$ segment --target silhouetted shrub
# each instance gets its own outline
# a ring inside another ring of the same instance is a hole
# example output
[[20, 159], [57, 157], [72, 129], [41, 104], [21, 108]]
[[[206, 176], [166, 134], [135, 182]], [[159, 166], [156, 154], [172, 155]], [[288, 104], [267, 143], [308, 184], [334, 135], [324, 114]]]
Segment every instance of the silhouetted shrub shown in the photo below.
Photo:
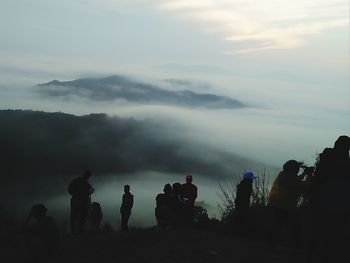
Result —
[[197, 205], [195, 205], [194, 208], [194, 226], [201, 229], [208, 230], [212, 230], [217, 229], [218, 225], [219, 227], [220, 222], [218, 219], [214, 218], [209, 218], [208, 214], [206, 209], [201, 206]]

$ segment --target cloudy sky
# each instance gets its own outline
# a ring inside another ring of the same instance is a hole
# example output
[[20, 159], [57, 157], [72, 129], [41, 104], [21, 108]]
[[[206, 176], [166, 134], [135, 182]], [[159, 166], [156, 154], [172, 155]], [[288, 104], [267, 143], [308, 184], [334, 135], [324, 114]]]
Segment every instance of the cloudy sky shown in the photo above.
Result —
[[[340, 134], [349, 133], [350, 128], [349, 117], [349, 2], [345, 0], [278, 0], [259, 1], [255, 0], [94, 0], [57, 1], [36, 0], [2, 0], [0, 4], [0, 109], [30, 109], [50, 111], [61, 111], [77, 114], [100, 112], [143, 118], [154, 117], [183, 122], [189, 126], [188, 136], [207, 143], [217, 145], [279, 167], [285, 160], [293, 157], [312, 162], [316, 152], [327, 146], [331, 146]], [[243, 110], [200, 111], [173, 107], [113, 105], [83, 100], [72, 103], [62, 100], [40, 98], [30, 92], [33, 85], [57, 79], [61, 81], [89, 77], [107, 76], [114, 73], [133, 77], [139, 80], [169, 88], [169, 80], [175, 80], [179, 83], [188, 83], [193, 91], [213, 93], [234, 98], [253, 107]]]
[[[0, 0], [0, 109], [26, 109], [82, 115], [101, 112], [146, 122], [160, 123], [135, 140], [119, 139], [131, 145], [138, 143], [130, 152], [128, 159], [142, 160], [141, 152], [147, 157], [155, 155], [167, 159], [169, 150], [161, 151], [163, 146], [172, 145], [170, 161], [181, 163], [195, 174], [195, 182], [200, 188], [198, 200], [207, 202], [210, 213], [216, 213], [219, 174], [240, 174], [233, 167], [252, 169], [252, 165], [279, 169], [287, 159], [302, 160], [312, 166], [316, 156], [325, 147], [331, 147], [338, 136], [350, 133], [349, 42], [349, 0], [103, 0]], [[139, 214], [132, 219], [136, 225], [146, 217], [153, 222], [154, 195], [162, 189], [165, 182], [183, 181], [185, 170], [173, 169], [167, 160], [156, 163], [152, 162], [139, 166], [137, 178], [131, 182], [131, 177], [116, 177], [113, 171], [114, 179], [94, 177], [92, 181], [97, 190], [94, 198], [109, 207], [110, 217], [114, 219], [119, 203], [110, 201], [120, 199], [123, 183], [130, 183], [137, 199], [135, 211]], [[146, 87], [152, 91], [167, 90], [166, 94], [188, 94], [180, 91], [188, 90], [197, 94], [208, 93], [230, 100], [238, 101], [247, 107], [242, 108], [198, 107], [187, 107], [189, 103], [167, 104], [152, 100], [141, 103], [115, 99], [120, 92], [100, 83], [99, 91], [94, 92], [93, 85], [76, 87], [70, 85], [49, 87], [36, 84], [53, 81], [71, 81], [82, 78], [102, 78], [116, 75], [131, 86], [125, 88], [126, 95], [137, 86], [142, 94]], [[25, 150], [19, 154], [20, 149], [29, 149], [25, 137], [31, 142], [41, 139], [46, 143], [36, 145], [38, 153], [51, 151], [45, 140], [65, 136], [59, 129], [46, 133], [61, 122], [41, 122], [49, 127], [35, 130], [36, 124], [30, 117], [18, 123], [10, 114], [22, 116], [22, 113], [1, 112], [4, 120], [1, 127], [3, 145], [17, 145], [6, 152], [2, 146], [1, 155], [14, 160], [33, 152]], [[66, 175], [60, 184], [61, 194], [50, 196], [52, 204], [59, 202], [68, 211], [68, 196], [64, 191], [69, 179]], [[87, 144], [97, 141], [96, 148], [104, 147], [107, 136], [91, 138]], [[204, 177], [196, 172], [205, 169]], [[153, 145], [142, 152], [142, 146]], [[74, 117], [66, 115], [66, 121]], [[156, 149], [153, 142], [158, 142]]]

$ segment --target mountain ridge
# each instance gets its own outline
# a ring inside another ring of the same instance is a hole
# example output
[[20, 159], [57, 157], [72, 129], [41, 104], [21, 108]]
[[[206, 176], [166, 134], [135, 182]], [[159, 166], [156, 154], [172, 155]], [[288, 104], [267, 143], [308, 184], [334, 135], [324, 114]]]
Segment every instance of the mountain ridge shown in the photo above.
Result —
[[53, 80], [49, 82], [36, 85], [39, 93], [46, 96], [53, 97], [65, 97], [76, 96], [98, 101], [116, 101], [121, 98], [131, 103], [150, 104], [158, 104], [184, 107], [197, 108], [222, 109], [236, 109], [248, 106], [243, 103], [230, 97], [208, 93], [199, 93], [188, 89], [184, 89], [177, 91], [173, 91], [167, 90], [155, 85], [136, 81], [130, 78], [118, 75], [114, 75], [104, 78], [82, 78], [70, 81], [63, 81]]

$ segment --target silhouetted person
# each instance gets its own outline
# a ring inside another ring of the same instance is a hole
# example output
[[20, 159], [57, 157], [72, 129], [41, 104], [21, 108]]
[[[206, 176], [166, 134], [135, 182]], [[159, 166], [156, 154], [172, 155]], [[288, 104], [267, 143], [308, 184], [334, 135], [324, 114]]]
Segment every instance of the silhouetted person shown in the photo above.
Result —
[[187, 203], [185, 207], [186, 208], [185, 212], [186, 218], [186, 222], [189, 224], [191, 224], [193, 219], [194, 205], [195, 201], [197, 197], [197, 185], [196, 187], [193, 183], [192, 185], [193, 178], [190, 174], [186, 176], [186, 183], [182, 184], [181, 191], [183, 197], [186, 201]]
[[310, 197], [312, 216], [312, 235], [310, 252], [313, 256], [318, 255], [322, 262], [332, 262], [339, 261], [348, 249], [350, 242], [350, 160], [349, 156], [350, 142], [349, 136], [342, 136], [338, 137], [333, 148], [326, 148], [319, 156], [318, 162], [316, 164], [314, 176], [312, 177]]
[[240, 235], [246, 235], [248, 230], [248, 215], [250, 203], [250, 200], [253, 189], [253, 180], [258, 178], [254, 176], [252, 172], [248, 171], [243, 174], [243, 178], [241, 182], [237, 185], [236, 197], [234, 203], [235, 201], [235, 233], [236, 233]]
[[182, 189], [182, 185], [177, 182], [173, 184], [173, 196], [172, 194], [173, 201], [173, 208], [175, 215], [175, 219], [174, 223], [176, 226], [180, 226], [184, 224], [184, 222], [186, 219], [186, 213], [188, 210], [187, 205], [188, 207], [188, 198], [183, 197]]
[[[47, 211], [46, 207], [42, 204], [33, 205], [27, 218], [22, 228], [22, 233], [36, 239], [29, 242], [31, 243], [28, 245], [32, 247], [31, 256], [30, 262], [45, 262], [47, 259], [47, 257], [51, 257], [55, 255], [59, 244], [60, 236], [58, 227], [55, 222], [52, 218], [46, 215]], [[39, 241], [38, 247], [35, 247], [35, 241]]]
[[188, 198], [188, 203], [190, 206], [194, 206], [195, 201], [197, 197], [197, 186], [196, 186], [192, 183], [193, 179], [192, 175], [187, 175], [186, 178], [186, 183], [182, 184], [182, 195], [187, 198]]
[[124, 193], [122, 199], [122, 203], [120, 208], [121, 218], [121, 227], [122, 231], [128, 231], [128, 222], [134, 202], [134, 198], [133, 196], [130, 192], [130, 187], [129, 185], [125, 185], [124, 188]]
[[156, 197], [156, 203], [155, 214], [157, 221], [158, 226], [162, 227], [163, 228], [169, 226], [173, 226], [174, 220], [175, 215], [174, 210], [173, 190], [170, 184], [166, 184], [163, 189], [163, 193], [158, 194]]
[[90, 231], [95, 232], [100, 232], [101, 230], [101, 228], [100, 227], [103, 216], [102, 210], [100, 204], [96, 202], [93, 202], [90, 207], [89, 216], [89, 221]]
[[282, 229], [287, 227], [287, 228], [292, 236], [291, 245], [294, 247], [298, 247], [300, 239], [301, 224], [298, 212], [298, 203], [305, 189], [305, 185], [303, 181], [303, 176], [298, 175], [301, 164], [295, 160], [289, 160], [283, 165], [283, 169], [275, 180], [272, 186], [269, 197], [269, 205], [272, 217], [268, 235], [268, 241], [269, 245], [274, 246], [277, 242]]
[[92, 174], [90, 170], [85, 170], [82, 176], [74, 179], [71, 181], [67, 189], [71, 196], [71, 233], [80, 235], [83, 234], [87, 217], [88, 215], [88, 211], [91, 201], [90, 195], [95, 191], [88, 181]]

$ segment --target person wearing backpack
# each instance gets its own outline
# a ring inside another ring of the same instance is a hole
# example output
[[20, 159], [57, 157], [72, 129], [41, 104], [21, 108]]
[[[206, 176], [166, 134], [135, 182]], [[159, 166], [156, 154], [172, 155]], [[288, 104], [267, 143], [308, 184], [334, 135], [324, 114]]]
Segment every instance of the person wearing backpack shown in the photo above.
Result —
[[298, 175], [301, 167], [301, 163], [295, 160], [289, 160], [283, 165], [283, 169], [274, 181], [269, 195], [268, 206], [271, 213], [271, 224], [267, 238], [268, 238], [267, 242], [271, 247], [275, 246], [277, 242], [282, 229], [287, 228], [292, 236], [292, 240], [289, 241], [293, 247], [297, 247], [299, 245], [301, 230], [301, 223], [298, 211], [298, 206], [300, 199], [305, 191], [306, 184], [303, 180], [303, 175]]

